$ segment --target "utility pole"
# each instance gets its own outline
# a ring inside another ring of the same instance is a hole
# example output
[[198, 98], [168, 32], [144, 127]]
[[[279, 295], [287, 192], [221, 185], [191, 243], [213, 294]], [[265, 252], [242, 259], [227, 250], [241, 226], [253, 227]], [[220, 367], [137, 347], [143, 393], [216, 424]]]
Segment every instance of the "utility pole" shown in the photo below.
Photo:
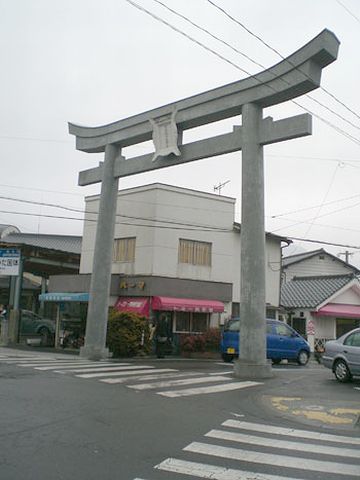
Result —
[[340, 252], [338, 255], [338, 257], [344, 256], [345, 257], [345, 261], [348, 265], [349, 263], [349, 257], [353, 255], [354, 254], [353, 252], [349, 252], [347, 249], [345, 252]]

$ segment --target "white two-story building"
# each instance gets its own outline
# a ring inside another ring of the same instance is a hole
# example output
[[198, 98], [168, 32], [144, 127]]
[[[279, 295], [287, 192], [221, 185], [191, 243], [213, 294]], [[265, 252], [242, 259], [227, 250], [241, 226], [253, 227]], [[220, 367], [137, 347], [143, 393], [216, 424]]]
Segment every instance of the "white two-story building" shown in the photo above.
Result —
[[[241, 226], [235, 222], [235, 199], [178, 187], [156, 183], [119, 191], [118, 195], [114, 241], [111, 287], [109, 303], [120, 310], [132, 310], [153, 319], [160, 314], [165, 315], [173, 332], [203, 332], [207, 327], [222, 324], [227, 317], [239, 314], [240, 291], [240, 258]], [[80, 275], [52, 277], [50, 284], [50, 292], [88, 292], [92, 267], [100, 197], [96, 195], [86, 198], [86, 213], [81, 254]], [[276, 317], [280, 299], [281, 247], [288, 241], [283, 237], [266, 234], [266, 291], [267, 315]]]

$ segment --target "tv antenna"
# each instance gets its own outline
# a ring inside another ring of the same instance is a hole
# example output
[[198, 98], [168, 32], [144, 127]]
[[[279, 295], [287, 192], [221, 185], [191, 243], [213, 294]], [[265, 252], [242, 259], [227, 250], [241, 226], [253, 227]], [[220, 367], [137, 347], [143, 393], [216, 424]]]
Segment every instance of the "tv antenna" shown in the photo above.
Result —
[[221, 195], [221, 191], [224, 186], [230, 182], [230, 180], [228, 180], [222, 183], [221, 182], [217, 185], [214, 185], [214, 192], [218, 192], [219, 195]]

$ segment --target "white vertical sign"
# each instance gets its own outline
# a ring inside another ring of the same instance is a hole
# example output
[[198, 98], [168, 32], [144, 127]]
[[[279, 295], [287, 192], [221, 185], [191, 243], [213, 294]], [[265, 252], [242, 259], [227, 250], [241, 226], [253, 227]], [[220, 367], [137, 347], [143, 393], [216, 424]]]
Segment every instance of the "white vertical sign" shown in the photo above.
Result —
[[155, 148], [155, 153], [152, 159], [153, 163], [158, 157], [166, 156], [172, 153], [178, 156], [182, 155], [178, 147], [178, 133], [177, 126], [175, 121], [176, 111], [169, 114], [153, 119], [149, 119], [153, 129], [153, 141]]
[[16, 249], [0, 249], [0, 275], [15, 276], [19, 275], [20, 255], [20, 250]]

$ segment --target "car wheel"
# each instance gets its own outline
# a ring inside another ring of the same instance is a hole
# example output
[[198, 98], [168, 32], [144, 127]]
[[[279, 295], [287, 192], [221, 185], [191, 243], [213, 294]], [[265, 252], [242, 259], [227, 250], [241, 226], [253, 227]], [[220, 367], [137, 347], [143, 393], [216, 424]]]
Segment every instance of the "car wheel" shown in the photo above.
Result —
[[343, 383], [347, 382], [351, 379], [351, 375], [347, 365], [345, 361], [343, 360], [338, 360], [335, 364], [333, 369], [335, 376], [338, 381]]
[[229, 363], [233, 361], [234, 357], [234, 355], [223, 353], [222, 356], [222, 358], [224, 362]]
[[50, 342], [51, 334], [49, 330], [45, 327], [43, 327], [39, 329], [39, 332], [38, 332], [41, 338], [41, 345], [44, 346], [48, 346]]
[[276, 365], [281, 363], [281, 360], [283, 359], [271, 359], [272, 363]]
[[297, 363], [302, 366], [304, 366], [308, 363], [309, 359], [309, 355], [307, 351], [303, 350], [301, 350], [298, 355], [297, 359]]

